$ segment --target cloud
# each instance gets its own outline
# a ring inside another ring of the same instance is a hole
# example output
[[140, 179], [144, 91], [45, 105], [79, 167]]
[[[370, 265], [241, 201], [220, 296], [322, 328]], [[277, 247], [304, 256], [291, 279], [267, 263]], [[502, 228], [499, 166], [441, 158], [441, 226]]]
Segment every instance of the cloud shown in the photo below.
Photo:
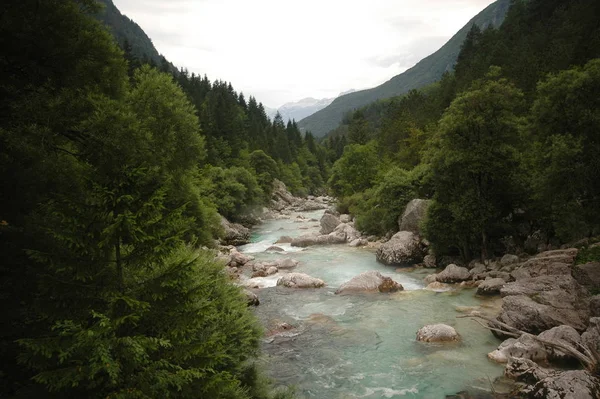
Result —
[[373, 0], [365, 1], [345, 0], [179, 0], [113, 0], [120, 10], [138, 23], [150, 36], [159, 51], [175, 64], [198, 74], [207, 74], [210, 79], [221, 79], [232, 82], [236, 90], [252, 95], [270, 107], [307, 97], [328, 98], [351, 88], [361, 89], [375, 86], [402, 72], [439, 48], [471, 18], [493, 1], [491, 0], [422, 0], [418, 3], [411, 0]]

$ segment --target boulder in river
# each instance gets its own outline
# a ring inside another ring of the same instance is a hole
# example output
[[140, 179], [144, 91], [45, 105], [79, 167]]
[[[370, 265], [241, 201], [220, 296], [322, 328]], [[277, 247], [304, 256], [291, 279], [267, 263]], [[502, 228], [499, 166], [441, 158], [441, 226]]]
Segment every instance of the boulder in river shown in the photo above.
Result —
[[326, 235], [332, 233], [341, 222], [339, 217], [329, 213], [324, 213], [320, 221], [321, 228], [320, 231], [321, 234]]
[[294, 259], [288, 258], [283, 258], [285, 259], [280, 259], [275, 262], [277, 268], [280, 269], [291, 269], [297, 267], [300, 262]]
[[492, 279], [487, 279], [482, 282], [478, 287], [477, 292], [478, 295], [499, 295], [501, 289], [506, 283], [505, 279], [499, 278], [490, 278]]
[[423, 247], [418, 236], [411, 232], [407, 231], [401, 231], [392, 236], [390, 240], [385, 243], [377, 250], [376, 257], [378, 261], [388, 265], [393, 265], [412, 264], [421, 262], [425, 254]]
[[427, 325], [421, 328], [417, 333], [417, 341], [428, 342], [455, 342], [460, 340], [460, 337], [454, 328], [448, 325], [442, 324], [437, 324], [433, 325]]
[[246, 244], [250, 242], [250, 230], [242, 225], [241, 224], [233, 223], [229, 222], [225, 217], [221, 217], [221, 225], [225, 234], [221, 240], [223, 245], [242, 245]]
[[590, 314], [587, 290], [579, 285], [570, 275], [552, 275], [524, 279], [507, 284], [500, 290], [503, 301], [501, 312], [498, 316], [498, 320], [520, 330], [534, 334], [562, 325], [569, 325], [579, 331], [584, 331], [587, 327]]
[[400, 291], [404, 289], [402, 285], [390, 278], [382, 275], [377, 271], [367, 271], [353, 278], [347, 282], [341, 285], [335, 293], [338, 294], [344, 294], [360, 292], [384, 292], [384, 293]]
[[275, 244], [279, 244], [290, 243], [293, 241], [293, 238], [289, 236], [281, 236], [275, 243]]
[[300, 273], [290, 273], [280, 277], [277, 281], [277, 286], [284, 286], [290, 288], [318, 288], [322, 287], [326, 284], [323, 280], [312, 277], [306, 274]]
[[458, 266], [454, 264], [450, 264], [441, 272], [437, 274], [436, 280], [440, 282], [449, 283], [455, 283], [465, 281], [470, 279], [471, 277], [469, 270], [467, 268]]
[[544, 345], [530, 336], [523, 335], [517, 339], [511, 338], [506, 340], [499, 345], [498, 349], [488, 354], [488, 358], [497, 362], [498, 363], [507, 363], [512, 358], [525, 358], [537, 362], [546, 360], [548, 355]]
[[277, 246], [271, 246], [264, 251], [266, 252], [284, 252], [286, 251], [282, 248]]
[[407, 204], [404, 212], [398, 221], [399, 229], [401, 231], [409, 231], [415, 234], [421, 234], [421, 230], [420, 225], [424, 218], [425, 218], [430, 201], [422, 199], [414, 199]]

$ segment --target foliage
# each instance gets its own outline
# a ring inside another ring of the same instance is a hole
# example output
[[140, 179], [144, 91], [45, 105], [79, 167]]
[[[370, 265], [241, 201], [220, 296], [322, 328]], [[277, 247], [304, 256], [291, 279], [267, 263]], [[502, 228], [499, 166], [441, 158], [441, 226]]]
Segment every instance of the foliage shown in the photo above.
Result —
[[[471, 89], [456, 98], [442, 117], [436, 143], [436, 152], [431, 161], [435, 192], [434, 200], [440, 213], [429, 214], [428, 223], [437, 224], [436, 216], [446, 216], [456, 226], [446, 239], [459, 249], [465, 258], [469, 259], [474, 250], [480, 249], [482, 258], [487, 260], [490, 236], [502, 227], [503, 221], [519, 205], [518, 166], [516, 153], [519, 146], [520, 122], [518, 115], [521, 105], [522, 93], [507, 81], [498, 77], [499, 69], [491, 69], [486, 80], [475, 82]], [[429, 226], [428, 231], [434, 230]]]
[[[181, 398], [284, 398], [247, 371], [257, 353], [261, 331], [238, 288], [230, 284], [220, 265], [213, 262], [213, 254], [195, 249], [201, 245], [212, 245], [219, 232], [218, 207], [233, 217], [265, 199], [250, 162], [267, 159], [260, 173], [278, 173], [275, 161], [263, 152], [264, 157], [249, 155], [242, 141], [221, 140], [240, 164], [214, 168], [208, 164], [221, 126], [217, 111], [209, 115], [200, 113], [197, 101], [172, 77], [147, 66], [128, 70], [124, 55], [101, 25], [90, 17], [98, 11], [96, 1], [8, 1], [0, 17], [0, 40], [7, 52], [0, 62], [0, 176], [5, 188], [0, 194], [0, 254], [1, 292], [4, 307], [0, 345], [3, 361], [0, 397]], [[236, 139], [244, 135], [246, 117], [243, 98], [236, 96], [234, 128], [242, 127]], [[203, 136], [199, 127], [212, 119], [218, 120], [212, 137]], [[213, 184], [220, 183], [228, 195], [217, 197]]]
[[329, 181], [329, 185], [334, 195], [342, 197], [352, 195], [370, 188], [374, 185], [377, 174], [380, 161], [375, 150], [373, 142], [367, 145], [351, 144], [346, 147], [342, 156], [334, 165]]

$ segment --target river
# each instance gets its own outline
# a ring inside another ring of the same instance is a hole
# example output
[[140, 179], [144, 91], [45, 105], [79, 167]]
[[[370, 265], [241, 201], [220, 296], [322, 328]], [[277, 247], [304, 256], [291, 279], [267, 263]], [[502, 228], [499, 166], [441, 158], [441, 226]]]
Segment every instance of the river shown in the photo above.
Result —
[[[300, 214], [306, 219], [297, 219], [295, 213], [290, 220], [270, 220], [253, 229], [251, 244], [240, 247], [240, 251], [262, 260], [290, 257], [302, 262], [295, 270], [325, 280], [326, 288], [305, 290], [274, 287], [278, 275], [260, 280], [265, 287], [258, 292], [261, 303], [255, 311], [267, 331], [284, 322], [294, 327], [279, 334], [267, 335], [263, 341], [263, 362], [270, 376], [279, 384], [296, 386], [299, 398], [337, 399], [356, 398], [440, 398], [467, 389], [471, 392], [489, 391], [490, 382], [503, 373], [503, 367], [488, 360], [486, 354], [496, 348], [499, 342], [492, 334], [469, 319], [456, 319], [457, 315], [473, 307], [491, 311], [500, 305], [498, 299], [482, 300], [475, 297], [472, 289], [458, 289], [445, 292], [434, 292], [424, 289], [423, 278], [434, 271], [430, 269], [398, 269], [377, 263], [372, 249], [350, 247], [346, 245], [294, 248], [287, 244], [278, 245], [287, 250], [285, 254], [271, 254], [263, 252], [281, 236], [296, 236], [318, 230], [321, 211]], [[393, 294], [335, 295], [334, 291], [344, 282], [367, 270], [377, 270], [402, 284], [406, 290]], [[461, 342], [454, 344], [436, 344], [416, 342], [416, 331], [425, 324], [445, 323], [454, 326], [461, 336]]]

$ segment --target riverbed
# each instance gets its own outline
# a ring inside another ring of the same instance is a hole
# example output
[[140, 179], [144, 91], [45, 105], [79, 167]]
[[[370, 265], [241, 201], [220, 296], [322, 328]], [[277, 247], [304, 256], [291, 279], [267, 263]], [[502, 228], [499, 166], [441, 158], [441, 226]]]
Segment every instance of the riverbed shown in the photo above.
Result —
[[[440, 398], [465, 390], [477, 393], [489, 390], [491, 382], [503, 373], [503, 367], [487, 359], [486, 354], [497, 348], [499, 342], [490, 332], [468, 319], [456, 319], [458, 315], [475, 308], [492, 313], [499, 305], [499, 299], [476, 299], [474, 290], [457, 288], [446, 292], [435, 292], [424, 289], [423, 278], [434, 270], [390, 267], [376, 262], [374, 250], [364, 248], [352, 248], [346, 245], [319, 246], [302, 249], [285, 244], [276, 244], [287, 251], [281, 255], [263, 252], [282, 236], [296, 236], [318, 230], [323, 211], [293, 214], [290, 219], [268, 221], [253, 229], [252, 243], [238, 249], [261, 260], [289, 257], [301, 262], [295, 270], [325, 280], [326, 288], [305, 290], [276, 287], [277, 275], [261, 280], [262, 289], [257, 292], [262, 303], [255, 310], [267, 333], [263, 341], [263, 364], [269, 374], [278, 384], [296, 386], [299, 398], [337, 399], [348, 398]], [[402, 284], [405, 290], [392, 294], [334, 295], [335, 290], [343, 283], [367, 270], [376, 270]], [[456, 344], [435, 344], [416, 342], [416, 331], [425, 324], [446, 323], [456, 328], [462, 339]], [[284, 331], [280, 328], [283, 322], [288, 324]]]

